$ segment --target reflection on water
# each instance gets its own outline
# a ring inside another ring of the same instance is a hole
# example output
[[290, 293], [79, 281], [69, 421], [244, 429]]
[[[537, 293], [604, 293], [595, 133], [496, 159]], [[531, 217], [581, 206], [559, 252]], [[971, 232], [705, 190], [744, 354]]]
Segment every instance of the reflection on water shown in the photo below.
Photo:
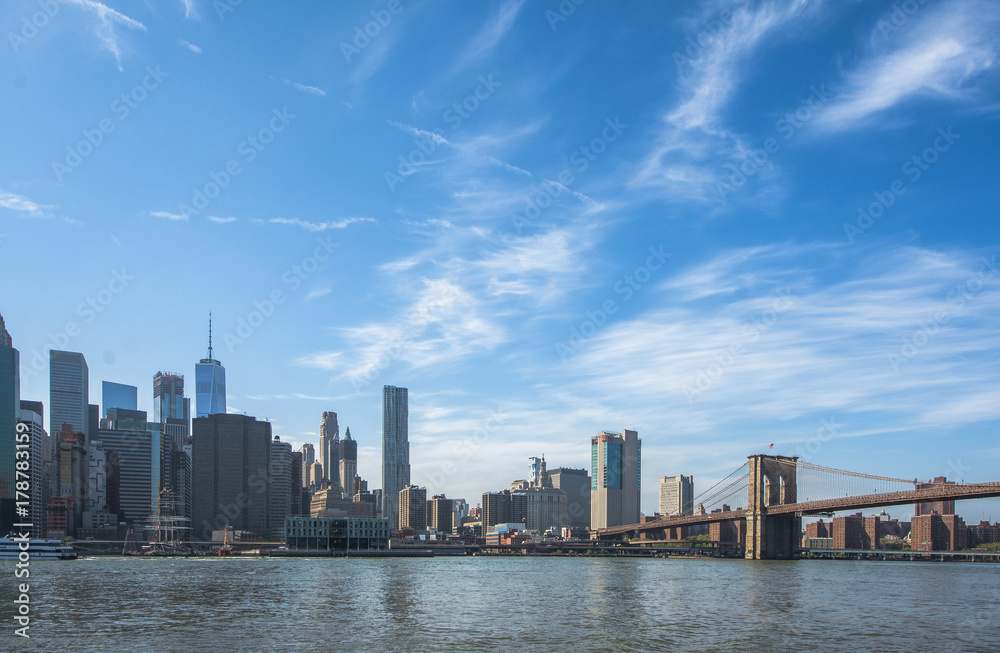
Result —
[[0, 651], [343, 651], [480, 650], [681, 651], [919, 650], [1000, 651], [1000, 564], [818, 561], [667, 560], [620, 558], [475, 557], [452, 559], [263, 559], [235, 558], [102, 558], [31, 563], [31, 641], [17, 638], [12, 631], [15, 583], [13, 560], [0, 565], [0, 619], [7, 625], [0, 634]]

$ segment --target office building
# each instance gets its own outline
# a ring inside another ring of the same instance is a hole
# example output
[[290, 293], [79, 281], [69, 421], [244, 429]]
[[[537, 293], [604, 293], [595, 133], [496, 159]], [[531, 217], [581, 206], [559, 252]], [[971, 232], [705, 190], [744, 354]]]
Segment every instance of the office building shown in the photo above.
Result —
[[372, 518], [334, 518], [288, 517], [285, 526], [285, 542], [287, 550], [299, 550], [335, 552], [385, 550], [389, 548], [390, 528], [387, 520]]
[[694, 485], [692, 476], [676, 475], [660, 477], [659, 486], [659, 512], [662, 517], [675, 516], [687, 516], [693, 514]]
[[321, 485], [323, 481], [323, 471], [321, 463], [317, 461], [312, 463], [309, 467], [307, 479], [307, 487], [314, 489], [318, 489]]
[[639, 522], [640, 512], [641, 464], [641, 442], [636, 431], [625, 430], [620, 434], [603, 432], [592, 438], [591, 499], [591, 530]]
[[225, 369], [220, 362], [213, 357], [211, 317], [210, 313], [209, 326], [209, 340], [207, 357], [201, 360], [196, 366], [196, 409], [198, 417], [206, 417], [210, 415], [226, 413], [226, 378]]
[[320, 459], [324, 475], [323, 480], [335, 486], [340, 486], [339, 472], [340, 446], [339, 424], [336, 412], [326, 411], [322, 413], [320, 431]]
[[302, 486], [307, 487], [311, 486], [309, 469], [315, 461], [316, 463], [315, 452], [315, 448], [311, 443], [307, 443], [302, 446], [301, 450], [302, 468], [301, 472]]
[[270, 423], [257, 421], [253, 416], [229, 414], [213, 414], [192, 420], [192, 515], [193, 539], [209, 541], [213, 531], [231, 527], [237, 530], [249, 531], [262, 538], [268, 529], [268, 513], [270, 500], [268, 479], [270, 464], [272, 436]]
[[290, 516], [303, 516], [302, 504], [302, 493], [303, 489], [302, 474], [303, 468], [301, 451], [292, 451], [291, 456], [291, 497]]
[[435, 495], [427, 503], [426, 513], [427, 515], [428, 528], [436, 530], [440, 533], [449, 534], [453, 533], [453, 525], [454, 501], [445, 497], [444, 495]]
[[21, 519], [17, 521], [30, 521], [32, 537], [39, 538], [45, 537], [45, 507], [49, 499], [48, 484], [46, 479], [45, 450], [49, 439], [44, 429], [43, 408], [41, 402], [32, 402], [21, 400], [20, 405], [20, 420], [19, 443], [24, 443], [24, 434], [27, 434], [27, 439], [30, 446], [28, 450], [30, 454], [29, 483], [30, 492], [28, 520]]
[[382, 485], [383, 497], [382, 514], [394, 526], [402, 523], [398, 501], [400, 493], [404, 488], [410, 485], [410, 475], [408, 433], [408, 389], [388, 385], [383, 387], [382, 450]]
[[553, 469], [548, 471], [553, 487], [566, 493], [567, 501], [567, 513], [570, 528], [589, 528], [591, 508], [591, 479], [586, 469], [560, 468]]
[[399, 520], [398, 529], [411, 529], [415, 531], [422, 531], [427, 529], [427, 507], [426, 488], [408, 485], [399, 492], [398, 500]]
[[105, 415], [110, 408], [118, 408], [132, 410], [138, 410], [137, 405], [138, 388], [135, 386], [106, 381], [102, 381], [102, 406]]
[[20, 396], [19, 353], [13, 346], [13, 341], [0, 315], [0, 534], [4, 535], [12, 530], [15, 522], [16, 462], [15, 458], [16, 446], [20, 441], [17, 437], [18, 433], [18, 425], [21, 419]]
[[271, 446], [270, 473], [269, 481], [270, 487], [270, 505], [268, 517], [269, 525], [269, 531], [266, 537], [271, 541], [282, 541], [284, 536], [283, 531], [286, 518], [292, 515], [292, 451], [290, 443], [281, 441], [279, 436], [274, 436]]
[[[82, 433], [85, 441], [92, 424], [89, 400], [89, 369], [82, 353], [50, 350], [50, 400], [49, 404], [50, 416], [49, 424], [52, 433], [62, 432], [64, 424], [70, 424], [70, 432]], [[95, 414], [99, 419], [99, 406]]]
[[56, 487], [57, 491], [47, 507], [47, 526], [48, 536], [52, 537], [53, 531], [61, 533], [62, 537], [75, 535], [77, 528], [81, 526], [83, 513], [86, 508], [85, 504], [88, 479], [88, 465], [84, 434], [71, 431], [69, 425], [65, 423], [64, 430], [57, 435], [56, 449], [57, 467]]
[[[109, 452], [116, 453], [117, 506], [115, 511], [111, 511], [110, 496], [106, 501], [109, 505], [108, 512], [117, 512], [119, 520], [132, 524], [136, 528], [150, 516], [157, 514], [159, 501], [161, 441], [159, 431], [150, 429], [145, 411], [111, 408], [100, 423], [100, 427], [90, 440], [102, 442], [106, 458], [106, 468], [111, 468]], [[110, 471], [106, 471], [106, 478], [110, 478]]]
[[352, 497], [354, 493], [353, 488], [355, 478], [357, 475], [357, 442], [351, 438], [350, 430], [348, 426], [344, 438], [340, 443], [339, 479], [344, 491], [346, 497]]

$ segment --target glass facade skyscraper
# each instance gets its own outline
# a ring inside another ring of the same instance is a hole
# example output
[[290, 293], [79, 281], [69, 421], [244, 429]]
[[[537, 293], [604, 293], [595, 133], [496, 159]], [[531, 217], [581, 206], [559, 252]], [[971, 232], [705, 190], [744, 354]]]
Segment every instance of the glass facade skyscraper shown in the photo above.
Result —
[[106, 415], [109, 408], [119, 408], [131, 410], [137, 410], [137, 398], [138, 390], [136, 386], [128, 385], [106, 381], [102, 381], [102, 413]]
[[55, 350], [50, 350], [50, 417], [49, 421], [50, 429], [53, 433], [62, 432], [64, 423], [71, 425], [71, 431], [87, 435], [90, 430], [89, 385], [89, 370], [83, 353]]
[[640, 514], [641, 460], [641, 442], [636, 431], [623, 430], [621, 434], [603, 432], [592, 438], [591, 501], [591, 529], [605, 528], [618, 525], [638, 523]]
[[197, 417], [206, 417], [213, 414], [226, 414], [226, 380], [225, 369], [220, 362], [213, 357], [211, 325], [211, 315], [210, 322], [208, 356], [196, 364], [196, 403]]

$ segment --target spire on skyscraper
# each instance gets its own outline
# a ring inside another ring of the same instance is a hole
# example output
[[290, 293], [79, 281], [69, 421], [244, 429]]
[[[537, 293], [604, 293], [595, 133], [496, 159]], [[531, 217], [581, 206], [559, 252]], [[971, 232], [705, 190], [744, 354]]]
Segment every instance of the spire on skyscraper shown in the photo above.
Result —
[[210, 360], [215, 360], [213, 359], [212, 336], [212, 315], [210, 310], [209, 317], [209, 335], [208, 354], [207, 358]]
[[345, 440], [351, 440], [350, 430], [348, 426], [346, 429], [345, 438]]

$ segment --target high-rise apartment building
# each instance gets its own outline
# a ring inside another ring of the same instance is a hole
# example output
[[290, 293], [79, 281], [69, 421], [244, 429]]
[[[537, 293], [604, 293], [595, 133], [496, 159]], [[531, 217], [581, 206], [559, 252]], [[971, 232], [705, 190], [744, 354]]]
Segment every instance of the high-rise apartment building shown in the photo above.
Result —
[[13, 341], [0, 315], [0, 533], [5, 535], [12, 530], [15, 522], [16, 476], [15, 454], [16, 450], [18, 427], [20, 420], [20, 396], [19, 351], [13, 347]]
[[409, 485], [401, 490], [398, 495], [399, 522], [398, 529], [412, 529], [416, 531], [427, 530], [427, 507], [426, 488]]
[[448, 499], [443, 495], [435, 495], [431, 500], [427, 501], [427, 517], [428, 527], [444, 534], [450, 534], [453, 532], [454, 500]]
[[402, 522], [398, 503], [400, 490], [410, 485], [410, 475], [408, 433], [408, 389], [386, 385], [383, 389], [382, 450], [382, 480], [383, 500], [382, 511], [383, 517], [388, 519], [391, 527], [395, 527]]
[[640, 511], [641, 463], [641, 442], [636, 431], [626, 430], [619, 434], [603, 432], [592, 438], [591, 499], [591, 530], [639, 522]]
[[[274, 436], [271, 446], [270, 473], [269, 481], [270, 487], [270, 502], [268, 518], [269, 526], [269, 533], [265, 536], [272, 541], [283, 541], [285, 518], [292, 515], [292, 449], [290, 443], [281, 441], [279, 436]], [[300, 488], [294, 488], [297, 493]]]
[[692, 476], [676, 475], [674, 476], [661, 476], [659, 483], [659, 513], [663, 516], [684, 516], [693, 514], [694, 485]]
[[354, 494], [353, 490], [354, 480], [357, 475], [357, 442], [351, 438], [349, 426], [346, 430], [345, 437], [340, 443], [339, 478], [345, 494], [349, 499]]
[[268, 529], [270, 459], [272, 436], [270, 423], [257, 421], [255, 417], [235, 414], [215, 414], [192, 419], [192, 518], [193, 540], [211, 540], [212, 530], [220, 530], [230, 526], [237, 530], [249, 531], [263, 537]]
[[[914, 516], [938, 514], [939, 515], [954, 515], [955, 505], [954, 500], [946, 500], [942, 500], [915, 504]], [[930, 483], [916, 483], [914, 489], [927, 489], [947, 485], [955, 485], [954, 481], [948, 481], [947, 478], [943, 477], [935, 477]]]
[[105, 414], [109, 408], [118, 408], [132, 410], [137, 410], [138, 387], [134, 386], [106, 381], [102, 381], [102, 407]]
[[45, 538], [45, 509], [49, 496], [45, 462], [49, 438], [44, 429], [43, 407], [41, 402], [35, 402], [20, 400], [20, 435], [19, 442], [23, 442], [23, 434], [27, 433], [30, 446], [30, 480], [29, 518], [31, 525], [32, 538]]
[[322, 415], [320, 430], [320, 460], [325, 480], [336, 486], [340, 486], [339, 471], [340, 449], [340, 439], [337, 412], [325, 411]]
[[212, 338], [211, 315], [210, 313], [209, 328], [209, 341], [207, 358], [201, 359], [196, 366], [196, 408], [198, 417], [206, 417], [213, 414], [226, 414], [226, 378], [225, 369], [220, 362], [213, 357]]
[[[91, 429], [89, 394], [89, 369], [82, 353], [50, 350], [50, 430], [54, 433], [62, 432], [64, 423], [70, 425], [70, 432], [81, 433], [86, 437]], [[99, 418], [99, 407], [96, 414]]]

